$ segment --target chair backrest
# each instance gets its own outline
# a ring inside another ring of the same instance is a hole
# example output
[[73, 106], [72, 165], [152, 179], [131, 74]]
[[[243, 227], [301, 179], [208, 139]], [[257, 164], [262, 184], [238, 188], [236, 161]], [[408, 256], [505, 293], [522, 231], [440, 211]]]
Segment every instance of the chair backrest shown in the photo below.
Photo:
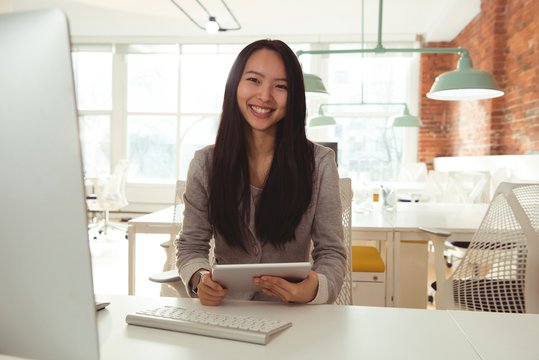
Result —
[[473, 171], [430, 171], [427, 178], [427, 189], [430, 193], [431, 197], [430, 201], [434, 202], [455, 203], [488, 203], [490, 200], [490, 174], [487, 172]]
[[184, 204], [183, 197], [185, 190], [186, 182], [182, 180], [177, 180], [176, 184], [175, 195], [174, 207], [173, 222], [176, 226], [176, 229], [173, 235], [172, 241], [178, 235], [181, 230], [181, 225], [183, 221], [183, 216]]
[[345, 276], [341, 290], [334, 304], [345, 305], [352, 305], [352, 272], [351, 239], [352, 206], [352, 186], [350, 178], [341, 178], [339, 182], [341, 203], [342, 207], [342, 221], [344, 236], [344, 245], [346, 249], [346, 256], [347, 256]]
[[170, 233], [170, 240], [167, 246], [167, 258], [162, 271], [166, 271], [176, 269], [176, 251], [174, 241], [179, 234], [182, 228], [183, 216], [184, 204], [183, 199], [183, 195], [185, 191], [185, 181], [181, 180], [177, 180], [176, 184], [175, 197], [173, 217], [174, 230]]
[[[183, 195], [185, 191], [185, 181], [178, 179], [176, 183], [173, 218], [173, 230], [170, 235], [170, 240], [161, 245], [165, 248], [166, 254], [166, 259], [163, 268], [163, 272], [177, 269], [176, 268], [176, 249], [174, 240], [175, 240], [181, 231], [183, 219]], [[176, 286], [163, 283], [161, 286], [160, 296], [172, 296], [189, 297], [179, 284]]]
[[454, 304], [450, 308], [469, 310], [528, 313], [539, 313], [539, 184], [523, 184], [501, 183], [498, 188], [482, 222], [472, 239], [464, 257], [449, 280], [448, 300]]
[[98, 179], [94, 186], [95, 186], [96, 198], [99, 208], [103, 210], [117, 210], [127, 205], [128, 203], [125, 193], [125, 186], [127, 170], [127, 166], [128, 164], [126, 159], [121, 159], [115, 167], [111, 176], [105, 179]]
[[426, 163], [422, 162], [416, 163], [404, 163], [400, 164], [397, 179], [400, 182], [425, 182], [427, 179], [428, 172], [427, 168]]

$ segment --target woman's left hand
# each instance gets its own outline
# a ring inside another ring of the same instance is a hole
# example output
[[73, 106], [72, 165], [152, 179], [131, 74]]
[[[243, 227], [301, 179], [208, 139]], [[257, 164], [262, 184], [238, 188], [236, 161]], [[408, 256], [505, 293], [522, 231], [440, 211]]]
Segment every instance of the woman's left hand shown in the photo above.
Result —
[[285, 302], [302, 303], [308, 303], [314, 299], [318, 290], [318, 277], [317, 273], [311, 270], [306, 279], [298, 283], [292, 283], [280, 277], [272, 276], [263, 276], [254, 278], [253, 282], [260, 286], [262, 292], [267, 295], [278, 298]]

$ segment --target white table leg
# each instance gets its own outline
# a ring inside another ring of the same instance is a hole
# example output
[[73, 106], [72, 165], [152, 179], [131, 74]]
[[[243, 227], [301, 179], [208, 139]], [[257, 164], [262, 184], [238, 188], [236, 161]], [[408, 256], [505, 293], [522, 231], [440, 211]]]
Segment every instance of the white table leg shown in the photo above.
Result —
[[394, 231], [393, 234], [393, 263], [392, 261], [393, 267], [392, 279], [393, 285], [393, 307], [400, 307], [400, 264], [401, 260], [400, 259], [401, 251], [400, 247], [401, 235], [399, 231]]
[[128, 295], [135, 295], [136, 273], [136, 229], [134, 224], [129, 224], [127, 232], [128, 234]]
[[393, 231], [387, 231], [385, 235], [386, 237], [385, 243], [386, 249], [386, 277], [385, 281], [386, 285], [386, 307], [394, 307], [394, 291], [395, 293], [394, 284], [394, 240]]

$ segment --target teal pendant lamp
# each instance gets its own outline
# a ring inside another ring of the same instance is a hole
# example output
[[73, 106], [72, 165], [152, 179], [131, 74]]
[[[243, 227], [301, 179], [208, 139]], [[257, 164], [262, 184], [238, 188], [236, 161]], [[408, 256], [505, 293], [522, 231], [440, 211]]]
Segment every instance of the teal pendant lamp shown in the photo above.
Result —
[[420, 127], [422, 124], [420, 119], [416, 116], [410, 114], [408, 107], [406, 103], [399, 103], [377, 102], [370, 103], [361, 101], [360, 103], [327, 103], [319, 105], [318, 116], [312, 118], [309, 122], [309, 127], [324, 126], [331, 126], [337, 124], [335, 118], [325, 114], [323, 108], [329, 106], [370, 106], [374, 105], [381, 106], [381, 105], [388, 106], [404, 106], [402, 114], [394, 117], [393, 118], [392, 127]]
[[309, 121], [309, 125], [310, 127], [323, 126], [332, 126], [336, 125], [336, 121], [333, 117], [324, 115], [320, 115], [315, 117], [314, 117]]
[[410, 113], [406, 104], [405, 106], [402, 114], [397, 116], [393, 117], [393, 127], [420, 127], [422, 124], [421, 120], [416, 116], [410, 114]]
[[311, 74], [305, 74], [304, 72], [303, 76], [304, 80], [305, 92], [316, 93], [324, 94], [328, 94], [328, 93], [323, 83], [322, 79], [318, 76]]
[[497, 85], [492, 75], [484, 71], [473, 69], [470, 57], [467, 52], [462, 52], [457, 65], [457, 69], [453, 71], [444, 73], [437, 77], [430, 91], [426, 96], [431, 99], [452, 101], [465, 100], [479, 100], [499, 97], [505, 94]]
[[[333, 126], [337, 124], [335, 118], [331, 116], [325, 115], [323, 108], [324, 104], [320, 104], [318, 110], [318, 115], [311, 118], [308, 125], [309, 127], [328, 126]], [[317, 79], [321, 79], [314, 75], [313, 76], [319, 78]], [[308, 75], [310, 74], [306, 74], [304, 75]]]
[[[377, 44], [374, 48], [322, 50], [300, 50], [295, 53], [298, 57], [304, 54], [318, 55], [335, 54], [370, 53], [378, 54], [395, 53], [417, 53], [460, 54], [460, 58], [456, 70], [445, 73], [437, 77], [430, 91], [427, 95], [428, 98], [438, 100], [450, 100], [454, 101], [463, 100], [481, 100], [499, 97], [505, 94], [497, 85], [492, 75], [487, 72], [473, 69], [470, 57], [467, 49], [461, 47], [455, 48], [385, 48], [382, 43], [382, 24], [383, 0], [379, 0], [378, 39]], [[310, 74], [304, 74], [305, 86], [306, 92], [310, 92], [327, 93], [322, 81], [318, 76]], [[363, 9], [361, 14], [364, 15]]]

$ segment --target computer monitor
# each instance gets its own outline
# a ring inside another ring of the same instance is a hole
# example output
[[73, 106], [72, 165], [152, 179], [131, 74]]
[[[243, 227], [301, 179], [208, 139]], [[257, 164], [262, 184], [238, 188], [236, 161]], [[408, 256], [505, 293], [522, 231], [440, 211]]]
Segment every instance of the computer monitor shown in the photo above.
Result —
[[58, 10], [41, 10], [32, 12], [0, 15], [0, 165], [2, 169], [0, 182], [0, 353], [25, 358], [54, 359], [99, 359], [98, 339], [87, 227], [87, 219], [71, 59], [70, 42], [66, 17]]

